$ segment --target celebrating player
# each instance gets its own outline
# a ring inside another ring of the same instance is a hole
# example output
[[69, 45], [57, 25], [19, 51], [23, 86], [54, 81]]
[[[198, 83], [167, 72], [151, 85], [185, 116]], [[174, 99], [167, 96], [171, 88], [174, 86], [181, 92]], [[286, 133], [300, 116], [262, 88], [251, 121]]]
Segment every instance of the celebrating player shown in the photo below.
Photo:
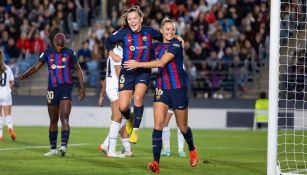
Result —
[[198, 157], [196, 148], [193, 142], [192, 132], [188, 125], [188, 105], [187, 82], [187, 75], [183, 68], [183, 49], [180, 41], [174, 39], [175, 31], [175, 23], [171, 20], [167, 18], [162, 20], [160, 31], [163, 36], [163, 42], [155, 43], [153, 47], [154, 53], [153, 53], [156, 60], [148, 62], [140, 62], [133, 60], [126, 61], [123, 65], [127, 69], [140, 68], [138, 67], [149, 68], [159, 67], [159, 73], [157, 78], [156, 89], [153, 108], [154, 108], [154, 128], [152, 136], [153, 152], [154, 161], [148, 163], [148, 168], [154, 172], [159, 174], [159, 163], [162, 146], [162, 131], [169, 106], [171, 107], [175, 114], [177, 124], [185, 139], [188, 145], [190, 153], [190, 163], [193, 168], [198, 164]]
[[[107, 60], [107, 65], [105, 82], [102, 88], [100, 95], [99, 101], [99, 105], [102, 106], [103, 104], [105, 93], [111, 102], [112, 117], [112, 121], [110, 127], [109, 133], [102, 144], [98, 147], [99, 151], [106, 153], [108, 157], [117, 157], [122, 158], [126, 156], [132, 156], [131, 146], [129, 142], [129, 137], [125, 129], [126, 119], [122, 119], [122, 115], [119, 110], [118, 89], [118, 77], [121, 67], [120, 63], [114, 62], [110, 55]], [[116, 151], [116, 146], [118, 134], [120, 130], [121, 140], [124, 147], [124, 153], [119, 155]], [[118, 55], [122, 55], [123, 52], [121, 47], [117, 46], [112, 51]]]
[[[148, 62], [150, 59], [150, 52], [152, 43], [152, 39], [162, 40], [162, 34], [150, 27], [142, 26], [143, 16], [142, 12], [138, 6], [127, 9], [121, 17], [121, 23], [122, 28], [110, 36], [105, 42], [106, 48], [109, 54], [114, 60], [116, 62], [134, 60], [141, 62]], [[139, 130], [144, 108], [143, 103], [143, 98], [147, 90], [150, 80], [150, 74], [151, 70], [142, 68], [137, 69], [133, 70], [129, 70], [125, 68], [121, 68], [119, 79], [119, 107], [120, 111], [124, 117], [128, 120], [131, 118], [130, 109], [130, 100], [133, 94], [134, 96], [134, 114], [133, 129], [129, 141], [134, 144], [137, 143]], [[119, 42], [123, 42], [123, 56], [115, 54], [112, 50], [115, 44]], [[130, 134], [132, 128], [127, 128], [127, 132]]]
[[2, 110], [3, 108], [4, 118], [6, 120], [8, 128], [7, 130], [12, 140], [15, 141], [16, 139], [16, 135], [13, 129], [13, 119], [11, 115], [12, 97], [11, 92], [14, 85], [14, 76], [9, 66], [5, 65], [4, 61], [4, 57], [3, 50], [0, 50], [0, 141], [4, 140], [3, 139], [3, 120], [1, 116], [2, 116]]
[[47, 97], [48, 111], [50, 119], [49, 132], [49, 139], [51, 148], [49, 152], [43, 155], [48, 156], [53, 156], [57, 155], [57, 142], [58, 128], [57, 124], [60, 117], [62, 126], [61, 137], [61, 146], [59, 152], [60, 156], [65, 156], [70, 133], [69, 117], [71, 109], [72, 103], [72, 90], [71, 69], [75, 69], [80, 85], [80, 89], [78, 93], [79, 99], [82, 100], [85, 96], [84, 82], [83, 78], [83, 74], [77, 59], [74, 51], [70, 49], [65, 47], [66, 38], [63, 33], [57, 33], [54, 37], [53, 44], [53, 48], [49, 48], [44, 51], [40, 56], [39, 60], [30, 68], [23, 74], [18, 78], [21, 80], [25, 79], [33, 74], [39, 70], [46, 61], [48, 65], [49, 77], [48, 84]]

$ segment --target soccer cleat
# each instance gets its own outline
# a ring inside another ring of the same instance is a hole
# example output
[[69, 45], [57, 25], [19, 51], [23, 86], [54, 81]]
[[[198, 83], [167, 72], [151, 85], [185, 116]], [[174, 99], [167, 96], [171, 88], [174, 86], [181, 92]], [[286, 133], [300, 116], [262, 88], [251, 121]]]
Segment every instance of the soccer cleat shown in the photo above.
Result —
[[156, 161], [152, 161], [148, 163], [148, 169], [152, 171], [157, 174], [158, 173], [160, 172], [159, 165], [160, 164]]
[[131, 115], [130, 119], [127, 120], [126, 125], [126, 130], [128, 135], [131, 135], [133, 128], [133, 116], [134, 116], [132, 112]]
[[4, 140], [2, 135], [1, 137], [0, 135], [0, 141], [3, 141]]
[[171, 152], [169, 151], [164, 150], [161, 152], [161, 156], [167, 156], [167, 157], [171, 156]]
[[133, 144], [136, 144], [138, 139], [139, 129], [135, 128], [134, 128], [131, 135], [129, 139], [129, 142]]
[[51, 150], [43, 155], [47, 157], [56, 156], [58, 154], [56, 149], [49, 149]]
[[108, 150], [108, 148], [105, 148], [102, 143], [98, 148], [99, 151], [105, 153], [107, 156]]
[[64, 146], [61, 146], [60, 151], [59, 149], [59, 153], [60, 157], [64, 157], [66, 155], [66, 151], [68, 149]]
[[198, 154], [195, 146], [194, 150], [190, 151], [190, 164], [193, 168], [194, 167], [198, 164]]
[[183, 151], [179, 151], [178, 154], [179, 152], [179, 157], [183, 158], [186, 157], [186, 153]]
[[125, 155], [120, 153], [114, 152], [108, 152], [107, 155], [107, 157], [116, 158], [125, 158]]
[[15, 141], [16, 139], [16, 135], [13, 129], [12, 128], [8, 128], [7, 130], [12, 140]]

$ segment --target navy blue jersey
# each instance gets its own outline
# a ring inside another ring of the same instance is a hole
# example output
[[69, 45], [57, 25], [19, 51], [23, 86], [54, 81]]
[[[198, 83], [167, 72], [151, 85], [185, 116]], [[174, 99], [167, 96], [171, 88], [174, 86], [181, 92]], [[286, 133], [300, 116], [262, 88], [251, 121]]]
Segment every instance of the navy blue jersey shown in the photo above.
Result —
[[121, 29], [114, 33], [106, 40], [105, 45], [108, 52], [113, 49], [114, 45], [115, 44], [119, 42], [123, 42], [123, 58], [122, 62], [124, 62], [130, 60], [135, 60], [141, 62], [148, 62], [150, 59], [150, 52], [152, 44], [152, 39], [161, 40], [162, 40], [162, 36], [161, 33], [155, 30], [151, 27], [143, 26], [141, 29], [141, 31], [136, 33], [132, 31], [129, 27], [125, 27]]
[[154, 59], [159, 60], [161, 59], [164, 53], [168, 52], [174, 54], [174, 58], [163, 67], [159, 69], [159, 73], [157, 77], [156, 88], [161, 89], [176, 89], [184, 87], [186, 87], [187, 81], [187, 75], [183, 68], [183, 49], [181, 43], [181, 42], [176, 39], [172, 39], [169, 43], [164, 43], [160, 42], [156, 43], [153, 44], [153, 52], [152, 52]]
[[66, 83], [72, 85], [71, 76], [71, 69], [73, 69], [74, 65], [77, 61], [76, 54], [73, 50], [66, 48], [65, 48], [60, 52], [56, 52], [56, 50], [52, 48], [47, 48], [40, 56], [39, 61], [40, 61], [44, 64], [46, 61], [48, 64], [49, 77], [48, 82], [48, 87], [56, 87], [59, 85]]

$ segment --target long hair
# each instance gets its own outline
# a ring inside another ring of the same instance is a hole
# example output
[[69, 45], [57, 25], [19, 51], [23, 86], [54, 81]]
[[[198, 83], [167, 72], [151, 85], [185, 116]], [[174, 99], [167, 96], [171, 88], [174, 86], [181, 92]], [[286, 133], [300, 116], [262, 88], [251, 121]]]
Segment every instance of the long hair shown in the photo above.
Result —
[[127, 19], [128, 13], [135, 12], [137, 12], [140, 17], [143, 17], [144, 16], [142, 11], [141, 10], [139, 6], [133, 6], [133, 7], [126, 9], [122, 15], [119, 20], [119, 26], [123, 27], [121, 28], [128, 26], [128, 22]]
[[4, 56], [3, 51], [4, 50], [0, 49], [0, 74], [2, 74], [6, 69], [4, 63]]

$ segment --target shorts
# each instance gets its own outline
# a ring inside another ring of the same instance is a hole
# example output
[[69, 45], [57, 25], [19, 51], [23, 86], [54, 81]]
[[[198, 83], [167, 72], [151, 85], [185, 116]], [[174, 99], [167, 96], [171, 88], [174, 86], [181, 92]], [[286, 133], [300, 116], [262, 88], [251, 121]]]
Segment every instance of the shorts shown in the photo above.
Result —
[[71, 85], [67, 84], [62, 84], [58, 86], [53, 88], [49, 87], [47, 93], [47, 104], [50, 106], [58, 106], [62, 100], [72, 100], [72, 89], [73, 89]]
[[125, 90], [133, 90], [133, 92], [136, 85], [136, 84], [141, 83], [145, 84], [145, 85], [149, 86], [150, 80], [150, 75], [151, 75], [150, 71], [146, 71], [138, 72], [128, 71], [124, 69], [122, 69], [119, 77], [118, 90], [119, 92]]
[[118, 93], [118, 89], [116, 88], [117, 89], [113, 88], [115, 89], [110, 89], [106, 90], [106, 93], [108, 97], [111, 102], [115, 101], [119, 99]]
[[9, 93], [6, 93], [0, 96], [0, 106], [11, 106], [12, 104], [12, 97], [11, 92], [7, 92]]
[[184, 88], [174, 89], [158, 89], [156, 88], [155, 96], [153, 101], [156, 102], [161, 102], [167, 105], [174, 110], [177, 109], [183, 110], [187, 108], [189, 104], [189, 101], [186, 87], [182, 87]]

